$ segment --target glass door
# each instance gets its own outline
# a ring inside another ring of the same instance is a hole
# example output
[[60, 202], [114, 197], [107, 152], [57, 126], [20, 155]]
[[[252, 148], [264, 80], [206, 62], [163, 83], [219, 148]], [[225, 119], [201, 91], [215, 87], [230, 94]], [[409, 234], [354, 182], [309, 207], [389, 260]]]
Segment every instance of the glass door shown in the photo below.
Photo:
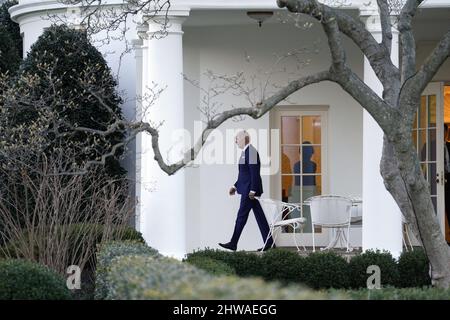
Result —
[[413, 138], [421, 164], [422, 171], [429, 184], [432, 201], [440, 223], [443, 233], [445, 229], [445, 201], [444, 194], [445, 190], [444, 159], [444, 112], [442, 96], [443, 96], [443, 83], [430, 83], [424, 91], [421, 97], [421, 103], [417, 113], [412, 132]]
[[[275, 126], [279, 131], [278, 152], [280, 167], [274, 185], [276, 198], [289, 203], [302, 203], [302, 210], [292, 212], [286, 219], [303, 216], [307, 222], [303, 229], [294, 230], [290, 227], [285, 227], [277, 238], [280, 245], [285, 246], [295, 245], [292, 233], [295, 231], [298, 242], [306, 246], [312, 246], [312, 231], [310, 211], [309, 206], [304, 204], [305, 200], [313, 196], [323, 194], [326, 189], [326, 142], [326, 111], [284, 111], [276, 110], [275, 115]], [[329, 231], [316, 227], [315, 232], [316, 246], [327, 245]]]

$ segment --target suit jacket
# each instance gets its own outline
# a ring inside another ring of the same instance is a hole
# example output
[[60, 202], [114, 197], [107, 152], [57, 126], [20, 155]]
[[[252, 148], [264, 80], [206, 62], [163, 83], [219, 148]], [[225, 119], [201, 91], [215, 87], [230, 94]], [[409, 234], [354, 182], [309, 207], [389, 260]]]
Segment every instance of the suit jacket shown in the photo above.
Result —
[[256, 196], [260, 196], [263, 192], [262, 181], [260, 173], [260, 169], [261, 165], [259, 155], [256, 149], [250, 144], [245, 151], [243, 151], [239, 161], [239, 172], [237, 181], [234, 185], [238, 193], [242, 195], [248, 195], [250, 191], [254, 191]]

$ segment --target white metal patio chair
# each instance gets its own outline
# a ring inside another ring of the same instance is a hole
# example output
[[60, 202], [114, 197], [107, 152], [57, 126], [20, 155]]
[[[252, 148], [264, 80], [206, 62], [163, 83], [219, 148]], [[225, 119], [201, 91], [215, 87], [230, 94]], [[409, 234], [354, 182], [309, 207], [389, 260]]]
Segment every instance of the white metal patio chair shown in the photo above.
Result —
[[[337, 243], [342, 241], [346, 246], [348, 252], [352, 250], [349, 245], [352, 207], [352, 199], [346, 197], [329, 195], [313, 196], [307, 200], [310, 205], [312, 233], [313, 247], [313, 252], [315, 252], [315, 226], [320, 226], [323, 228], [331, 228], [336, 229], [336, 236], [327, 247], [320, 249], [323, 250], [327, 250], [335, 247]], [[347, 238], [345, 235], [345, 229], [347, 229]]]
[[[301, 251], [296, 237], [296, 229], [300, 228], [301, 232], [303, 231], [303, 228], [307, 220], [302, 216], [302, 208], [301, 204], [295, 203], [288, 203], [277, 200], [264, 198], [265, 199], [259, 199], [269, 225], [269, 233], [266, 239], [264, 245], [264, 249], [267, 243], [272, 235], [274, 245], [277, 235], [280, 233], [275, 231], [281, 230], [282, 226], [291, 226], [293, 229], [293, 233], [294, 241], [298, 251]], [[296, 210], [300, 211], [301, 216], [296, 218], [286, 219], [289, 215], [291, 213]], [[305, 245], [302, 245], [304, 251], [306, 251]]]

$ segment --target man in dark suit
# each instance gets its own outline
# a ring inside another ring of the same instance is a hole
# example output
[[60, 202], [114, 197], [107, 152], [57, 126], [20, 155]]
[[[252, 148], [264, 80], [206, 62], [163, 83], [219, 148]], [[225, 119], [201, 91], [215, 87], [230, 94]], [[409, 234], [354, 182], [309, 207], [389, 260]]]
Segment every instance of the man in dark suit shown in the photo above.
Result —
[[[229, 194], [233, 196], [236, 192], [241, 195], [240, 206], [237, 217], [233, 234], [230, 242], [224, 244], [220, 243], [218, 244], [224, 248], [235, 251], [242, 231], [248, 219], [249, 211], [253, 209], [264, 243], [269, 233], [269, 226], [262, 208], [259, 202], [255, 197], [259, 197], [263, 192], [262, 181], [260, 173], [260, 160], [258, 152], [250, 143], [250, 135], [245, 131], [241, 131], [236, 136], [235, 141], [239, 148], [243, 150], [239, 162], [239, 172], [237, 181], [230, 189]], [[264, 247], [257, 250], [262, 251], [272, 248], [273, 242], [271, 236]]]

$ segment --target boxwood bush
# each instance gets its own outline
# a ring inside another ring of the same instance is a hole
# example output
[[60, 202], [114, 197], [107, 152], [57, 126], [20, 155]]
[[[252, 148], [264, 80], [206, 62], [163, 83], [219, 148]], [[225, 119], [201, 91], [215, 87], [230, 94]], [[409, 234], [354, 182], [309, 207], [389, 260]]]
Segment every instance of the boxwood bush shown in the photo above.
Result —
[[306, 259], [305, 268], [306, 272], [305, 280], [305, 284], [312, 288], [318, 289], [321, 288], [345, 288], [349, 287], [350, 281], [349, 267], [347, 261], [342, 257], [333, 252], [317, 252], [315, 253], [311, 253]]
[[110, 241], [112, 242], [105, 243], [98, 246], [97, 255], [96, 254], [97, 265], [95, 275], [96, 280], [95, 293], [95, 299], [104, 299], [107, 294], [107, 282], [106, 278], [110, 271], [111, 265], [114, 258], [122, 256], [137, 256], [141, 255], [153, 257], [159, 257], [160, 255], [158, 251], [138, 241]]
[[295, 252], [284, 249], [273, 249], [275, 250], [270, 250], [264, 253], [261, 258], [262, 264], [262, 276], [267, 280], [277, 280], [283, 282], [284, 284], [291, 283], [304, 283], [308, 274], [308, 270], [306, 268], [306, 259]]
[[429, 273], [429, 262], [427, 257], [422, 249], [415, 249], [415, 250], [402, 253], [398, 261], [398, 268], [399, 276], [398, 287], [416, 287], [431, 286], [431, 279]]
[[297, 285], [287, 285], [276, 282], [267, 282], [259, 278], [242, 278], [230, 276], [223, 276], [219, 277], [214, 277], [205, 281], [201, 281], [195, 284], [185, 282], [177, 286], [177, 290], [174, 291], [173, 299], [184, 299], [191, 300], [195, 299], [206, 300], [224, 299], [227, 300], [305, 300], [328, 299], [346, 299], [347, 297], [344, 292], [336, 292], [316, 291]]
[[[194, 258], [190, 257], [183, 262], [151, 253], [147, 254], [143, 245], [134, 243], [115, 243], [102, 246], [99, 259], [98, 265], [104, 267], [106, 263], [109, 267], [104, 269], [105, 299], [131, 299], [135, 300], [144, 299], [228, 299], [322, 299], [345, 298], [343, 293], [316, 292], [296, 285], [286, 286], [279, 283], [266, 283], [262, 279], [252, 278], [245, 279], [233, 276], [215, 276], [197, 268], [187, 262], [193, 259], [212, 259], [198, 256]], [[108, 252], [119, 250], [118, 254], [108, 254]]]
[[175, 294], [179, 285], [184, 284], [192, 286], [208, 280], [210, 276], [206, 272], [196, 268], [186, 263], [182, 263], [174, 259], [163, 257], [158, 257], [146, 255], [125, 255], [114, 258], [108, 271], [105, 278], [106, 299], [121, 300], [137, 300], [148, 299], [152, 300], [171, 299]]
[[344, 295], [353, 300], [450, 300], [450, 289], [444, 289], [427, 287], [419, 288], [403, 288], [385, 287], [387, 288], [369, 290], [369, 289], [350, 290], [342, 291], [344, 290], [330, 291], [330, 293]]
[[12, 260], [0, 260], [0, 300], [65, 300], [71, 298], [71, 294], [66, 285], [66, 281], [63, 277], [46, 267], [30, 261], [10, 259]]
[[209, 248], [204, 250], [199, 251], [195, 251], [187, 255], [187, 259], [192, 259], [196, 257], [206, 257], [223, 262], [231, 267], [235, 270], [237, 275], [242, 277], [251, 276], [263, 276], [262, 269], [262, 262], [260, 256], [256, 254], [243, 251], [233, 252], [228, 252], [220, 250], [214, 250]]
[[349, 267], [349, 271], [351, 275], [350, 284], [352, 288], [367, 288], [367, 279], [371, 275], [367, 273], [367, 268], [372, 265], [380, 266], [381, 276], [381, 286], [393, 286], [397, 285], [399, 277], [397, 265], [395, 260], [389, 252], [385, 251], [378, 251], [368, 250], [361, 254], [355, 256], [350, 260]]
[[221, 261], [212, 259], [213, 258], [205, 257], [198, 256], [196, 257], [190, 257], [184, 261], [188, 263], [213, 275], [233, 275], [237, 273], [232, 267], [225, 263]]

